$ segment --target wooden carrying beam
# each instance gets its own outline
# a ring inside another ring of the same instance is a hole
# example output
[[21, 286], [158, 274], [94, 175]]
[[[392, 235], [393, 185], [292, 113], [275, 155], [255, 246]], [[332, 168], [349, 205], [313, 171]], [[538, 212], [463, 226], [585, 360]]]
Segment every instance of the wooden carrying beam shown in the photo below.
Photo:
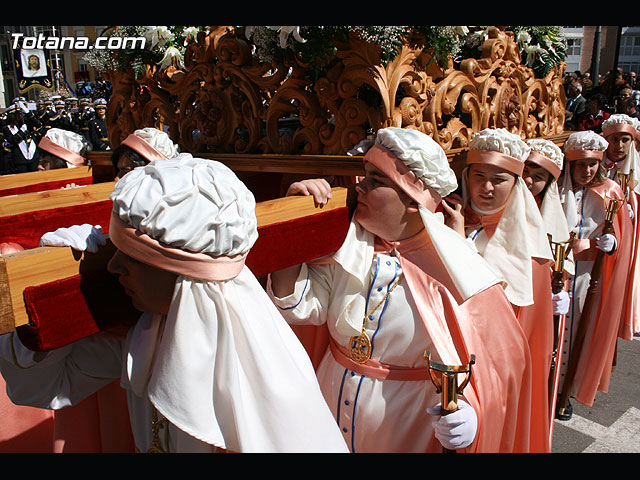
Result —
[[[79, 252], [67, 247], [40, 247], [0, 257], [0, 334], [17, 329], [35, 351], [55, 348], [101, 330], [112, 318], [120, 316], [119, 320], [139, 316], [139, 312], [133, 312], [128, 299], [120, 289], [116, 277], [106, 272], [106, 264], [116, 249], [110, 242], [97, 253]], [[322, 209], [316, 208], [311, 196], [294, 196], [258, 203], [256, 207], [259, 236], [247, 259], [247, 264], [257, 276], [332, 253], [340, 246], [348, 229], [353, 189], [335, 188], [330, 202]]]
[[93, 183], [93, 175], [91, 167], [87, 166], [81, 166], [74, 168], [63, 168], [44, 171], [40, 171], [0, 176], [0, 197], [36, 192], [59, 189], [65, 187], [70, 184], [81, 185], [88, 185]]
[[75, 188], [63, 189], [29, 193], [14, 196], [0, 197], [0, 217], [22, 214], [37, 211], [102, 201], [108, 199], [114, 188], [115, 182], [104, 182]]

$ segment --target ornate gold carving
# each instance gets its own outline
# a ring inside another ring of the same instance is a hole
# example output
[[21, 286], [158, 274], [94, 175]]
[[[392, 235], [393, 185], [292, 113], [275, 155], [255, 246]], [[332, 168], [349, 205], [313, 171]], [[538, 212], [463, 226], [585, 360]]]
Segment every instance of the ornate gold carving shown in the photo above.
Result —
[[170, 68], [160, 71], [150, 66], [143, 77], [135, 80], [132, 73], [104, 72], [114, 86], [107, 113], [111, 144], [114, 148], [133, 130], [147, 126], [165, 128], [182, 149], [194, 153], [259, 153], [343, 155], [369, 133], [388, 126], [417, 129], [432, 137], [446, 150], [465, 147], [474, 133], [486, 128], [504, 128], [525, 138], [562, 134], [566, 100], [562, 86], [562, 71], [554, 70], [542, 79], [536, 79], [532, 70], [521, 63], [520, 51], [511, 33], [493, 27], [483, 45], [481, 58], [464, 59], [456, 66], [452, 60], [444, 70], [432, 60], [429, 50], [404, 46], [394, 60], [384, 66], [380, 59], [380, 47], [363, 41], [353, 34], [346, 44], [337, 45], [336, 60], [321, 78], [311, 81], [306, 65], [294, 60], [290, 63], [270, 64], [260, 63], [252, 54], [251, 45], [231, 27], [220, 26], [199, 34], [198, 41], [189, 45], [185, 54], [185, 71]]

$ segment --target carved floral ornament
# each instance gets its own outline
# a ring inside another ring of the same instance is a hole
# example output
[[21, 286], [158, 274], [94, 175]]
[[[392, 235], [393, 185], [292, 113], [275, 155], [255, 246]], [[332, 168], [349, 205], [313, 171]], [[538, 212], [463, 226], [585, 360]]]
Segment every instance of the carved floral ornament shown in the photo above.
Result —
[[150, 126], [164, 128], [183, 150], [194, 153], [281, 154], [343, 155], [361, 140], [381, 128], [392, 126], [417, 129], [431, 136], [446, 150], [465, 147], [473, 134], [485, 128], [505, 128], [526, 138], [562, 134], [566, 100], [562, 85], [563, 63], [549, 71], [543, 78], [536, 78], [533, 70], [522, 62], [520, 49], [513, 33], [493, 26], [487, 29], [479, 58], [466, 58], [456, 62], [450, 58], [446, 67], [435, 61], [430, 48], [403, 44], [392, 61], [382, 62], [380, 45], [350, 34], [347, 42], [336, 42], [335, 61], [317, 79], [308, 73], [311, 66], [297, 59], [266, 62], [259, 60], [250, 41], [234, 27], [218, 26], [199, 32], [185, 48], [183, 65], [162, 67], [150, 63], [137, 78], [132, 71], [106, 70], [103, 76], [114, 85], [106, 116], [113, 148], [135, 129]]

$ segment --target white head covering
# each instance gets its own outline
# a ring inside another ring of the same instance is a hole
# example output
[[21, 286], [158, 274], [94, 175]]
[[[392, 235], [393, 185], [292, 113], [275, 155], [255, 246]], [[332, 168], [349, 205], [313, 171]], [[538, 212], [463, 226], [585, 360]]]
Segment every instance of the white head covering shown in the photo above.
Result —
[[604, 153], [608, 147], [608, 142], [600, 135], [590, 130], [586, 130], [572, 133], [567, 139], [564, 144], [565, 164], [563, 179], [560, 190], [560, 198], [568, 225], [570, 231], [575, 229], [579, 220], [570, 169], [570, 162], [582, 156], [591, 156], [596, 157], [602, 160]]
[[455, 191], [458, 186], [456, 176], [450, 166], [445, 152], [432, 138], [419, 131], [412, 129], [405, 129], [394, 127], [388, 127], [377, 132], [375, 143], [386, 148], [402, 161], [424, 184], [434, 189], [442, 198]]
[[62, 159], [67, 163], [68, 167], [76, 167], [87, 163], [84, 155], [88, 147], [88, 144], [83, 136], [71, 131], [57, 128], [50, 128], [40, 142], [38, 146], [49, 153]]
[[[390, 165], [389, 169], [380, 169], [386, 174], [417, 202], [426, 231], [450, 279], [451, 292], [460, 303], [472, 296], [500, 282], [501, 278], [475, 251], [465, 239], [444, 224], [444, 218], [441, 213], [434, 213], [434, 206], [445, 196], [457, 189], [457, 182], [444, 151], [432, 138], [417, 130], [389, 127], [378, 131], [374, 145], [366, 152], [364, 160], [379, 165]], [[369, 270], [374, 252], [374, 236], [354, 220], [342, 246], [332, 257], [361, 284], [350, 292], [345, 292], [345, 296], [351, 296], [355, 302]], [[356, 308], [350, 308], [337, 322], [336, 327], [340, 333], [347, 335], [358, 334], [362, 327], [362, 317], [357, 315], [351, 318], [348, 311], [360, 311]], [[377, 163], [376, 155], [389, 155], [395, 158], [390, 162]]]
[[[218, 162], [194, 158], [186, 153], [171, 159], [159, 160], [134, 170], [118, 181], [111, 197], [114, 203], [110, 233], [113, 243], [127, 255], [178, 274], [171, 306], [164, 323], [161, 317], [144, 314], [129, 335], [125, 380], [137, 396], [146, 395], [159, 412], [180, 429], [201, 441], [236, 452], [347, 451], [344, 441], [321, 394], [313, 368], [306, 352], [249, 269], [243, 265], [245, 255], [257, 239], [257, 226], [254, 197], [230, 169]], [[220, 281], [200, 280], [208, 276], [224, 278]], [[217, 261], [231, 258], [231, 264]]]
[[[637, 136], [637, 120], [624, 114], [614, 114], [602, 123], [602, 136], [606, 139], [614, 133], [619, 132], [631, 134], [632, 140], [628, 154], [624, 162], [618, 167], [618, 172], [626, 175], [630, 175], [630, 188], [640, 195], [640, 156], [637, 150], [635, 141]], [[607, 164], [606, 153], [604, 163]]]
[[149, 127], [136, 130], [121, 143], [131, 148], [150, 161], [153, 161], [162, 158], [172, 158], [178, 155], [179, 151], [178, 148], [170, 138], [168, 134], [158, 129]]
[[[515, 184], [505, 206], [496, 230], [488, 241], [482, 254], [486, 261], [504, 277], [507, 283], [506, 294], [513, 305], [524, 306], [533, 304], [532, 258], [553, 259], [543, 219], [533, 196], [526, 186], [521, 176], [525, 161], [529, 156], [532, 148], [519, 137], [503, 129], [484, 129], [476, 134], [470, 142], [467, 163], [488, 163], [496, 165], [509, 171], [516, 176]], [[463, 172], [463, 199], [469, 202], [467, 177], [468, 167]]]
[[[553, 172], [551, 179], [547, 187], [540, 206], [540, 211], [545, 224], [547, 233], [551, 236], [551, 240], [556, 243], [566, 242], [569, 238], [570, 234], [565, 216], [560, 199], [557, 182], [558, 174], [556, 177], [553, 173], [562, 172], [564, 156], [561, 149], [553, 142], [545, 139], [530, 139], [526, 142], [531, 148], [531, 153], [528, 160], [538, 164], [546, 169], [545, 159], [554, 166], [549, 170]], [[572, 255], [565, 264], [565, 269], [568, 273], [573, 274], [573, 269]], [[539, 163], [539, 157], [535, 156], [534, 152], [544, 157]]]

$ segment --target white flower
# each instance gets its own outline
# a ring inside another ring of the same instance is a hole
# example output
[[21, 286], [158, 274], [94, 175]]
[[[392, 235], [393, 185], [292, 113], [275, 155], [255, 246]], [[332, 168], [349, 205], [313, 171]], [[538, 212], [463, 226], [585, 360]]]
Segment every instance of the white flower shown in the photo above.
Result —
[[268, 26], [266, 27], [272, 30], [279, 31], [279, 35], [280, 45], [281, 48], [286, 48], [287, 41], [290, 34], [293, 34], [293, 36], [297, 41], [301, 43], [305, 43], [307, 41], [301, 37], [300, 32], [300, 26]]
[[541, 56], [538, 55], [538, 52], [544, 52], [544, 49], [538, 45], [533, 46], [529, 45], [523, 47], [526, 54], [527, 54], [527, 58], [526, 65], [530, 67], [532, 66], [536, 58], [539, 57], [540, 62], [545, 63]]
[[183, 57], [180, 51], [176, 47], [170, 46], [166, 50], [164, 55], [162, 59], [159, 63], [162, 69], [171, 65], [184, 69]]
[[167, 43], [174, 39], [174, 34], [165, 26], [149, 26], [144, 34], [145, 38], [151, 43], [151, 48], [162, 47]]
[[188, 45], [188, 43], [192, 41], [196, 41], [198, 32], [199, 31], [197, 27], [186, 27], [184, 31], [185, 38], [184, 45]]
[[458, 36], [466, 36], [469, 32], [469, 28], [466, 26], [454, 26], [454, 30]]
[[516, 42], [520, 45], [526, 45], [530, 43], [531, 39], [531, 37], [529, 33], [525, 31], [520, 31], [517, 35]]

